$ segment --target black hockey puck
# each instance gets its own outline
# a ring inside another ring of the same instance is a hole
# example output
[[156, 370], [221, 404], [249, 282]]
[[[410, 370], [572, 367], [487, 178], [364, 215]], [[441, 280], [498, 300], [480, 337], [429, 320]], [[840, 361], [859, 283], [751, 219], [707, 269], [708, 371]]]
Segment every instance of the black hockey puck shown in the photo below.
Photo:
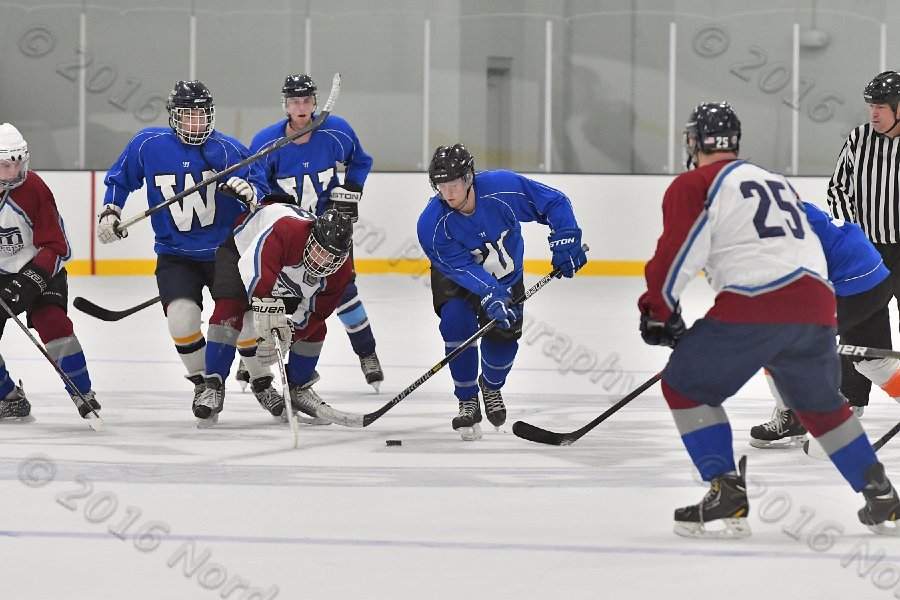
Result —
[[386, 445], [389, 446], [400, 446], [402, 445], [402, 441], [400, 440], [386, 440]]

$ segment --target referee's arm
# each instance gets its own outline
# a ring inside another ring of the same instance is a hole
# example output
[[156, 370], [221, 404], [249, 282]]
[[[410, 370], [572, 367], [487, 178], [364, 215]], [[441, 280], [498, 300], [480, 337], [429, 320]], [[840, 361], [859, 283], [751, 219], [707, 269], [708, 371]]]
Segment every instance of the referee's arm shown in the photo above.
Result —
[[850, 222], [858, 223], [856, 212], [854, 181], [855, 166], [853, 160], [855, 154], [853, 150], [856, 143], [857, 130], [853, 130], [845, 142], [839, 155], [835, 169], [828, 184], [827, 195], [827, 203], [832, 216]]

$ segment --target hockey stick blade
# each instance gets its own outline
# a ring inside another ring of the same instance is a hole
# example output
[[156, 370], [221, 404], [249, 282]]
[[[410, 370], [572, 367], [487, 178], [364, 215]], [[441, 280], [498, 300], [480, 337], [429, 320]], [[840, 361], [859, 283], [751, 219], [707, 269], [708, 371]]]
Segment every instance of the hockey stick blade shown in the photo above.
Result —
[[140, 304], [130, 308], [119, 311], [115, 311], [104, 308], [82, 297], [76, 297], [73, 301], [73, 306], [80, 311], [100, 320], [107, 321], [117, 321], [155, 304], [160, 301], [160, 297], [158, 296]]
[[631, 401], [658, 382], [662, 373], [658, 373], [630, 393], [595, 419], [580, 429], [567, 433], [552, 432], [519, 420], [514, 423], [512, 430], [516, 436], [529, 441], [550, 445], [567, 446], [572, 444]]
[[306, 126], [277, 141], [270, 146], [243, 160], [215, 173], [210, 177], [182, 191], [163, 202], [150, 208], [127, 220], [118, 223], [113, 227], [117, 233], [125, 230], [140, 221], [164, 209], [203, 188], [266, 156], [296, 139], [312, 132], [319, 128], [331, 112], [340, 92], [341, 84], [341, 73], [335, 73], [330, 94], [322, 110], [316, 118]]
[[[366, 427], [383, 415], [424, 383], [463, 352], [470, 346], [496, 326], [497, 320], [492, 320], [456, 348], [391, 400], [376, 411], [363, 415], [341, 411], [326, 405], [320, 406], [316, 412], [316, 416], [346, 427]], [[542, 278], [525, 292], [521, 297], [514, 299], [513, 304], [521, 304], [531, 297], [553, 279], [561, 274], [561, 268], [556, 268]], [[589, 249], [587, 244], [582, 244], [583, 249], [586, 253]]]

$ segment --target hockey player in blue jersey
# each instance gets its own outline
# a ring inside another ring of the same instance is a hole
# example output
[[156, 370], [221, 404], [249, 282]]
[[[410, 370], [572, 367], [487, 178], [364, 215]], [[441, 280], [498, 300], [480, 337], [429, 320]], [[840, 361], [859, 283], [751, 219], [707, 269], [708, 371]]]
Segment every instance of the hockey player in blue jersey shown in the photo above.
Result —
[[[829, 279], [834, 287], [837, 301], [837, 331], [843, 344], [881, 348], [891, 348], [891, 339], [888, 307], [892, 297], [892, 288], [888, 271], [881, 256], [857, 224], [833, 218], [814, 205], [804, 202], [806, 215], [812, 229], [821, 242], [827, 263]], [[900, 399], [900, 359], [887, 358], [866, 360], [841, 356], [842, 364], [841, 390], [859, 417], [867, 402], [872, 381], [878, 385], [893, 398]], [[766, 377], [776, 401], [776, 408], [771, 421], [751, 428], [750, 445], [760, 448], [785, 448], [803, 445], [807, 431], [793, 410], [786, 407], [781, 395], [768, 371]]]
[[562, 192], [510, 171], [498, 170], [475, 173], [473, 156], [461, 143], [450, 147], [440, 146], [435, 151], [429, 167], [429, 178], [435, 193], [419, 218], [417, 228], [419, 242], [431, 262], [431, 286], [435, 311], [440, 319], [440, 329], [447, 355], [493, 318], [498, 321], [497, 327], [483, 337], [480, 344], [481, 360], [479, 376], [479, 348], [474, 344], [449, 364], [460, 412], [451, 422], [464, 440], [480, 439], [482, 415], [478, 395], [481, 388], [487, 419], [497, 428], [505, 423], [507, 411], [500, 391], [514, 362], [522, 332], [522, 307], [512, 305], [513, 298], [524, 294], [523, 273], [524, 246], [520, 223], [534, 221], [551, 227], [549, 239], [553, 266], [561, 268], [564, 277], [572, 277], [586, 262], [579, 228], [569, 199]]
[[[292, 195], [301, 208], [320, 216], [327, 208], [334, 208], [350, 216], [355, 223], [364, 184], [373, 164], [372, 158], [364, 151], [354, 131], [347, 121], [336, 115], [329, 115], [319, 129], [301, 137], [263, 158], [260, 162], [272, 193]], [[309, 75], [287, 75], [282, 88], [282, 106], [286, 117], [260, 131], [252, 140], [251, 151], [255, 153], [266, 148], [278, 140], [308, 125], [313, 119], [317, 104], [317, 86]], [[355, 281], [355, 271], [336, 311], [349, 337], [354, 352], [358, 357], [366, 381], [378, 391], [384, 376], [376, 351], [376, 343], [365, 308], [359, 297]], [[339, 179], [336, 167], [338, 162], [345, 166], [343, 184]]]
[[[255, 163], [234, 172], [222, 189], [212, 186], [205, 187], [151, 216], [157, 258], [156, 279], [170, 334], [187, 372], [186, 376], [194, 385], [194, 413], [205, 386], [204, 336], [201, 331], [202, 289], [212, 287], [215, 254], [219, 245], [231, 232], [236, 219], [269, 190]], [[116, 230], [128, 195], [145, 185], [148, 205], [153, 207], [249, 156], [248, 149], [235, 139], [215, 131], [215, 107], [210, 90], [200, 81], [178, 81], [169, 95], [166, 106], [169, 116], [169, 127], [144, 128], [131, 140], [105, 177], [106, 192], [96, 234], [102, 243], [115, 242], [127, 236], [127, 230]], [[254, 375], [263, 376], [267, 371], [251, 358], [247, 363]], [[248, 330], [239, 342], [253, 343], [255, 332]]]

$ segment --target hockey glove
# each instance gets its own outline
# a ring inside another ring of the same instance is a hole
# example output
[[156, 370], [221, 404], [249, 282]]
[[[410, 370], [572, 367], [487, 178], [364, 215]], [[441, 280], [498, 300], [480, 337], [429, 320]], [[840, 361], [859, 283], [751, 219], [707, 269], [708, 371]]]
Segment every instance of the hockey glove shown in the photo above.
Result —
[[549, 243], [552, 253], [552, 267], [561, 269], [561, 275], [567, 278], [572, 278], [579, 269], [586, 264], [587, 258], [581, 243], [581, 230], [577, 228], [566, 228], [552, 232], [548, 238]]
[[358, 219], [358, 205], [361, 199], [362, 193], [362, 186], [351, 181], [345, 181], [345, 183], [332, 189], [330, 195], [329, 200], [326, 204], [326, 209], [333, 208], [350, 217], [351, 221], [355, 223]]
[[249, 183], [245, 180], [239, 177], [234, 176], [229, 178], [227, 182], [219, 190], [235, 197], [246, 205], [250, 210], [252, 214], [257, 208], [257, 194], [254, 186]]
[[128, 233], [126, 229], [120, 230], [116, 230], [116, 226], [120, 223], [121, 208], [113, 204], [106, 204], [104, 210], [99, 216], [99, 220], [96, 233], [100, 242], [104, 244], [108, 244], [127, 237]]
[[277, 336], [283, 354], [287, 351], [291, 344], [293, 332], [285, 310], [284, 301], [280, 298], [261, 298], [253, 297], [251, 307], [258, 338], [256, 356], [262, 366], [267, 367], [277, 362], [277, 354], [273, 340]]
[[13, 314], [18, 314], [31, 308], [37, 299], [48, 288], [49, 275], [44, 269], [29, 261], [18, 273], [14, 275], [0, 292], [0, 298], [9, 308]]
[[497, 321], [497, 327], [500, 329], [507, 329], [511, 328], [521, 315], [521, 310], [512, 306], [512, 301], [509, 288], [497, 286], [488, 289], [484, 296], [482, 296], [481, 303], [482, 308], [489, 319]]
[[681, 315], [680, 306], [676, 305], [675, 309], [670, 317], [664, 322], [652, 316], [643, 296], [638, 305], [641, 311], [640, 330], [643, 341], [649, 345], [659, 345], [674, 348], [680, 338], [685, 334], [687, 327]]

